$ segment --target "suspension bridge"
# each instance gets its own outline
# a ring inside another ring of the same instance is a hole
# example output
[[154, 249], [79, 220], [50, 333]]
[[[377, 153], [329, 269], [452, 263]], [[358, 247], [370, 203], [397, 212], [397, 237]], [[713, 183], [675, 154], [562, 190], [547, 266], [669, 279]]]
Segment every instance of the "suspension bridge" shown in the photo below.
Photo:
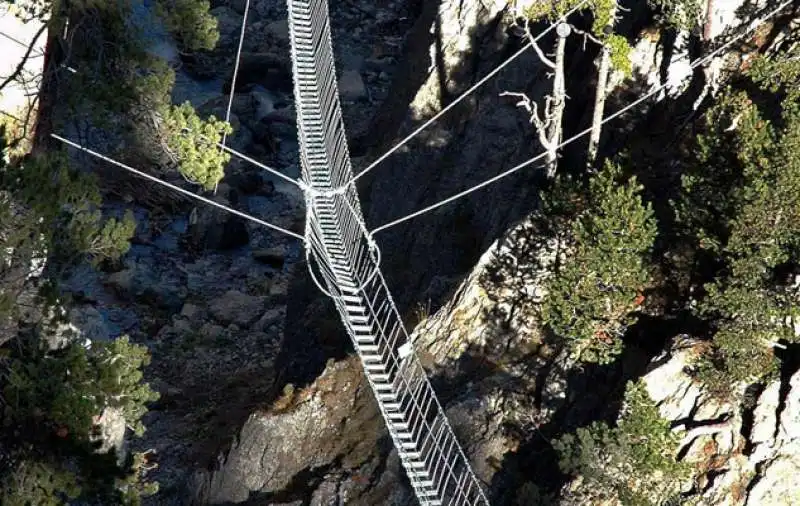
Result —
[[[421, 506], [490, 505], [481, 482], [475, 475], [417, 356], [380, 269], [381, 252], [373, 236], [377, 232], [417, 217], [466, 196], [543, 159], [544, 153], [439, 202], [371, 230], [367, 228], [361, 209], [355, 182], [491, 78], [588, 1], [582, 2], [430, 119], [356, 176], [351, 166], [338, 92], [327, 0], [288, 0], [288, 10], [302, 178], [296, 181], [225, 146], [224, 139], [219, 147], [299, 186], [305, 195], [306, 224], [303, 236], [166, 182], [56, 134], [52, 136], [68, 145], [190, 197], [303, 241], [310, 275], [319, 289], [333, 300], [362, 364], [367, 379], [407, 475]], [[791, 3], [787, 0], [711, 53], [690, 64], [694, 69], [705, 64]], [[654, 89], [627, 106], [603, 119], [603, 125], [644, 102], [664, 88], [665, 84]], [[561, 142], [560, 149], [588, 134], [589, 128]], [[243, 39], [249, 1], [246, 5], [241, 34]], [[235, 82], [239, 59], [237, 55], [233, 78]], [[234, 84], [228, 107], [228, 116], [233, 99]]]

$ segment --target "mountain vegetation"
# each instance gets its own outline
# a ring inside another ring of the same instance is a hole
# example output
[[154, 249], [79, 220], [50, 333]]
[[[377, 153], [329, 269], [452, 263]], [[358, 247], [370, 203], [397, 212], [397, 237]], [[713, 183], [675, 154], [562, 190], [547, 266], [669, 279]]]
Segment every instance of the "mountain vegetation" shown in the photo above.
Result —
[[[158, 170], [178, 170], [187, 180], [210, 190], [222, 177], [228, 157], [214, 146], [231, 127], [213, 118], [201, 119], [190, 105], [172, 105], [170, 97], [175, 73], [166, 63], [148, 52], [147, 24], [162, 23], [173, 33], [185, 51], [213, 48], [218, 36], [208, 1], [158, 2], [154, 11], [137, 20], [133, 10], [142, 7], [136, 2], [3, 0], [22, 21], [42, 23], [47, 42], [47, 59], [37, 104], [22, 114], [32, 122], [22, 124], [4, 117], [0, 142], [0, 251], [4, 252], [0, 267], [0, 503], [11, 506], [65, 504], [77, 499], [83, 504], [140, 504], [141, 497], [155, 493], [158, 485], [147, 480], [147, 452], [124, 452], [120, 441], [105, 449], [106, 418], [120, 417], [123, 440], [127, 431], [138, 437], [146, 431], [142, 421], [148, 404], [160, 397], [143, 379], [143, 368], [151, 362], [148, 350], [123, 336], [109, 341], [89, 341], [69, 322], [70, 302], [58, 288], [59, 277], [86, 259], [98, 266], [117, 261], [127, 252], [137, 224], [131, 212], [110, 213], [103, 203], [104, 185], [83, 161], [70, 156], [49, 138], [50, 133], [76, 132], [84, 140], [124, 141], [129, 145], [143, 142], [142, 135], [159, 140], [169, 161]], [[54, 102], [63, 107], [57, 113], [52, 109]]]
[[564, 472], [578, 474], [583, 477], [589, 490], [596, 490], [596, 495], [587, 500], [596, 503], [615, 498], [629, 506], [647, 506], [655, 504], [673, 504], [678, 498], [682, 481], [690, 475], [690, 466], [675, 461], [680, 439], [662, 418], [656, 406], [650, 398], [644, 385], [632, 382], [626, 386], [623, 408], [614, 427], [602, 422], [595, 422], [588, 427], [577, 429], [574, 434], [567, 434], [554, 443], [554, 447], [559, 454], [559, 465]]

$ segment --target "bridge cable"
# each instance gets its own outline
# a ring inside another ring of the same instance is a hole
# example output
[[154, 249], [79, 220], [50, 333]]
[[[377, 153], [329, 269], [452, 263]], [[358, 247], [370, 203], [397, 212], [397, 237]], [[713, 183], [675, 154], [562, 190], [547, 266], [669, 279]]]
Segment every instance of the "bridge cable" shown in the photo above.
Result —
[[[250, 4], [250, 0], [246, 0], [243, 16], [240, 35], [234, 66], [228, 103], [225, 118], [225, 123], [230, 123], [230, 117], [234, 99], [239, 68], [245, 35], [246, 25]], [[224, 148], [227, 138], [227, 132], [223, 132], [223, 135], [221, 143]], [[214, 193], [216, 194], [218, 183], [215, 186]]]
[[186, 190], [152, 175], [148, 174], [81, 145], [56, 134], [49, 134], [54, 138], [67, 145], [96, 157], [118, 167], [189, 197], [215, 207], [242, 218], [282, 233], [297, 239], [304, 240], [303, 236], [281, 227], [267, 222], [246, 213], [237, 210]]
[[402, 147], [473, 93], [529, 49], [537, 42], [564, 21], [571, 15], [582, 8], [589, 0], [583, 0], [582, 2], [562, 16], [525, 45], [514, 54], [477, 82], [424, 123], [409, 134], [381, 156], [369, 165], [351, 180], [348, 184], [354, 183]]
[[[38, 37], [36, 37], [32, 40], [30, 44], [27, 44], [11, 35], [5, 32], [0, 31], [0, 36], [4, 37], [26, 49], [32, 44], [38, 41]], [[40, 50], [31, 53], [30, 57], [36, 58], [44, 56], [44, 53]]]
[[292, 178], [275, 169], [263, 164], [248, 156], [221, 143], [213, 143], [221, 149], [266, 171], [288, 182], [297, 186], [305, 191], [306, 186], [304, 182]]
[[[417, 211], [377, 227], [371, 231], [374, 234], [420, 216], [468, 195], [476, 191], [492, 184], [528, 166], [545, 157], [548, 153], [544, 152], [520, 164], [474, 186]], [[689, 66], [693, 69], [706, 63], [715, 57], [721, 52], [754, 30], [764, 22], [779, 12], [794, 0], [787, 0], [767, 15], [753, 22], [750, 27], [705, 57], [697, 59]], [[601, 126], [620, 116], [629, 110], [637, 106], [665, 88], [670, 83], [663, 83], [624, 108], [608, 116], [601, 121]], [[561, 149], [567, 145], [583, 137], [592, 131], [591, 126], [557, 145], [557, 149]]]

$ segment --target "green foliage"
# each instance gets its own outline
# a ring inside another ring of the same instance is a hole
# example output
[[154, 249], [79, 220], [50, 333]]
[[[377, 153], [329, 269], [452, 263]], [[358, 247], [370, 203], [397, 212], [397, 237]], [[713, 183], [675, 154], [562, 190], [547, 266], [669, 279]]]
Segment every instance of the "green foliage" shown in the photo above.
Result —
[[542, 322], [550, 327], [556, 334], [573, 342], [576, 354], [583, 361], [605, 363], [611, 362], [622, 350], [621, 338], [625, 330], [635, 319], [634, 313], [640, 302], [640, 295], [651, 278], [648, 266], [648, 259], [656, 234], [656, 224], [651, 206], [643, 204], [640, 196], [641, 186], [632, 178], [619, 184], [621, 172], [618, 166], [610, 163], [590, 181], [588, 206], [573, 223], [571, 253], [547, 285], [547, 294], [541, 306]]
[[210, 50], [214, 48], [219, 38], [219, 33], [217, 27], [217, 20], [209, 13], [210, 5], [209, 0], [159, 0], [158, 6], [167, 26], [176, 38], [183, 49], [187, 51], [194, 51], [203, 49]]
[[[48, 351], [39, 346], [36, 339], [18, 342], [8, 361], [6, 374], [8, 380], [2, 391], [5, 404], [2, 416], [3, 427], [15, 438], [9, 446], [15, 470], [0, 476], [0, 504], [63, 504], [65, 498], [102, 498], [101, 504], [138, 504], [138, 498], [151, 492], [155, 485], [144, 482], [141, 454], [134, 454], [125, 466], [118, 468], [115, 455], [98, 455], [94, 454], [93, 433], [99, 415], [107, 408], [117, 408], [138, 436], [145, 430], [140, 419], [146, 411], [145, 404], [157, 399], [158, 395], [142, 382], [142, 367], [149, 363], [149, 356], [145, 348], [131, 343], [124, 337], [110, 342], [94, 343], [86, 347], [73, 341], [63, 349]], [[44, 447], [40, 442], [50, 440]]]
[[140, 435], [145, 431], [140, 419], [146, 411], [145, 404], [158, 399], [158, 395], [142, 382], [142, 367], [150, 363], [146, 348], [130, 343], [126, 336], [106, 343], [92, 343], [88, 349], [81, 344], [73, 342], [64, 349], [51, 352], [31, 347], [21, 355], [11, 360], [8, 369], [9, 380], [2, 392], [10, 408], [5, 422], [19, 424], [30, 423], [65, 429], [76, 440], [88, 442], [94, 417], [100, 415], [106, 407], [118, 408], [125, 415], [126, 423], [134, 428], [135, 434]]
[[648, 0], [648, 5], [657, 12], [657, 21], [668, 26], [684, 30], [691, 30], [697, 26], [703, 9], [703, 3], [699, 0]]
[[623, 73], [626, 76], [630, 76], [632, 72], [632, 63], [630, 57], [632, 48], [625, 37], [615, 34], [611, 34], [606, 38], [604, 42], [610, 50], [610, 59], [612, 68]]
[[[618, 71], [622, 72], [626, 77], [631, 75], [632, 71], [632, 64], [630, 59], [630, 55], [632, 48], [625, 37], [612, 32], [616, 21], [618, 9], [618, 0], [594, 0], [591, 5], [594, 18], [592, 29], [595, 36], [609, 49], [610, 53], [611, 68]], [[605, 32], [610, 28], [611, 32]]]
[[[7, 469], [0, 469], [0, 504], [64, 504], [69, 497], [98, 498], [97, 504], [125, 504], [115, 480], [132, 479], [114, 460], [95, 454], [92, 432], [96, 418], [106, 407], [117, 408], [139, 435], [146, 403], [158, 397], [142, 380], [141, 368], [150, 361], [145, 349], [124, 339], [88, 345], [72, 342], [57, 350], [46, 349], [46, 337], [71, 336], [60, 327], [63, 309], [53, 307], [56, 292], [48, 274], [38, 269], [45, 264], [67, 266], [87, 256], [94, 261], [117, 257], [126, 251], [135, 225], [131, 213], [119, 220], [101, 218], [99, 192], [92, 177], [69, 167], [66, 158], [55, 153], [36, 156], [8, 157], [0, 134], [3, 155], [0, 159], [0, 284], [0, 374], [4, 380], [0, 391], [0, 449], [1, 457], [13, 464]], [[125, 495], [132, 498], [148, 490], [139, 473], [135, 483], [126, 486]], [[23, 313], [32, 315], [23, 319], [26, 326], [7, 325], [21, 319]]]
[[[630, 55], [632, 48], [625, 37], [613, 33], [606, 33], [607, 26], [613, 28], [616, 22], [617, 0], [593, 0], [587, 7], [591, 9], [594, 19], [592, 27], [592, 31], [597, 38], [610, 48], [612, 69], [623, 72], [625, 76], [631, 75], [632, 69]], [[544, 19], [551, 21], [556, 20], [581, 3], [576, 0], [554, 0], [548, 1], [534, 2], [525, 9], [524, 13], [527, 18], [535, 20]]]
[[132, 214], [128, 213], [120, 220], [112, 218], [105, 219], [98, 210], [101, 200], [95, 179], [92, 175], [72, 169], [65, 156], [58, 154], [46, 154], [35, 157], [29, 156], [0, 170], [0, 190], [6, 191], [11, 198], [5, 205], [10, 206], [11, 201], [25, 209], [27, 218], [15, 212], [16, 223], [14, 229], [6, 238], [9, 247], [19, 247], [23, 244], [32, 245], [30, 237], [38, 237], [36, 252], [54, 255], [60, 259], [71, 259], [85, 254], [95, 261], [118, 258], [127, 251], [136, 225]]
[[18, 463], [14, 470], [0, 480], [0, 498], [4, 506], [61, 506], [69, 500], [76, 499], [81, 492], [74, 473], [58, 468], [49, 463], [27, 460]]
[[617, 0], [593, 0], [591, 3], [591, 7], [594, 17], [592, 28], [592, 31], [599, 36], [603, 34], [606, 27], [613, 27], [615, 23], [616, 12], [618, 7]]
[[[222, 176], [222, 168], [229, 156], [216, 149], [209, 149], [208, 142], [219, 139], [221, 132], [230, 132], [230, 127], [214, 120], [210, 122], [200, 121], [188, 103], [176, 108], [171, 105], [171, 93], [176, 75], [167, 62], [148, 52], [150, 42], [147, 25], [163, 22], [178, 40], [184, 50], [191, 51], [213, 48], [218, 38], [217, 21], [209, 12], [210, 6], [208, 0], [159, 0], [155, 6], [156, 19], [130, 21], [137, 1], [129, 0], [109, 3], [101, 0], [82, 0], [63, 3], [51, 22], [55, 27], [70, 21], [69, 65], [76, 70], [66, 79], [60, 79], [54, 92], [63, 106], [60, 110], [64, 117], [56, 118], [56, 131], [72, 118], [88, 119], [85, 134], [90, 145], [95, 134], [105, 139], [121, 140], [148, 152], [152, 151], [154, 142], [160, 147], [178, 152], [181, 172], [189, 179], [211, 188]], [[158, 117], [166, 118], [162, 129], [153, 129]], [[192, 126], [195, 134], [187, 135], [181, 128]], [[193, 140], [197, 142], [196, 147], [188, 144]], [[164, 159], [157, 155], [154, 160]]]
[[643, 382], [629, 382], [626, 388], [624, 406], [615, 428], [604, 423], [596, 422], [587, 427], [576, 430], [575, 434], [567, 434], [554, 442], [554, 447], [559, 454], [559, 465], [565, 473], [582, 476], [587, 482], [583, 485], [601, 498], [619, 498], [625, 505], [659, 506], [677, 493], [682, 481], [689, 477], [689, 467], [677, 462], [675, 456], [680, 440], [670, 429], [669, 422], [661, 418], [655, 403], [651, 400]]
[[229, 154], [219, 149], [216, 145], [221, 141], [223, 134], [230, 134], [232, 130], [229, 124], [218, 120], [212, 115], [206, 122], [200, 119], [191, 105], [187, 102], [179, 106], [174, 106], [165, 111], [162, 127], [165, 133], [167, 145], [179, 162], [179, 171], [190, 181], [202, 185], [207, 189], [212, 189], [222, 178], [224, 165], [231, 159]]
[[[781, 268], [800, 265], [800, 164], [797, 157], [800, 147], [800, 93], [795, 92], [800, 69], [789, 54], [768, 62], [759, 58], [749, 74], [762, 93], [758, 106], [744, 93], [731, 90], [707, 115], [704, 135], [700, 136], [684, 180], [684, 193], [676, 208], [679, 221], [694, 238], [699, 247], [713, 257], [720, 267], [712, 281], [705, 286], [706, 295], [697, 303], [697, 312], [712, 323], [716, 331], [711, 352], [700, 359], [697, 375], [717, 393], [727, 396], [736, 383], [756, 381], [776, 372], [777, 362], [772, 350], [772, 344], [782, 339], [795, 342], [798, 338], [788, 321], [799, 316], [800, 295], [790, 279], [779, 275]], [[780, 110], [780, 118], [770, 122], [764, 116], [776, 116]], [[774, 102], [770, 102], [763, 93], [773, 94]]]
[[544, 492], [536, 485], [531, 482], [526, 482], [518, 490], [515, 502], [515, 506], [546, 506], [558, 503], [557, 495], [552, 493]]
[[524, 15], [529, 19], [535, 20], [544, 19], [554, 21], [561, 17], [581, 3], [583, 0], [542, 0], [533, 2], [525, 8]]
[[800, 106], [800, 61], [795, 54], [780, 54], [769, 57], [761, 55], [754, 59], [748, 73], [755, 83], [761, 86], [761, 88], [781, 96], [783, 105], [794, 108]]
[[130, 462], [128, 466], [129, 471], [127, 475], [117, 481], [117, 488], [122, 492], [121, 503], [125, 506], [141, 506], [141, 498], [151, 496], [158, 492], [159, 487], [157, 482], [147, 482], [145, 476], [148, 469], [146, 454], [137, 452], [130, 455]]

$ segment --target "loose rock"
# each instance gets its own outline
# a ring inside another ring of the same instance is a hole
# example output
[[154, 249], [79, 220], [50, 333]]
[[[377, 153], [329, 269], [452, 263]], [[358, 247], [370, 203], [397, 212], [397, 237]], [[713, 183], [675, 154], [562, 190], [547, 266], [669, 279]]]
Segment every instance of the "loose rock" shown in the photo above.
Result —
[[265, 297], [259, 296], [251, 296], [235, 290], [232, 290], [227, 292], [222, 296], [211, 303], [209, 308], [214, 318], [221, 322], [226, 324], [233, 323], [242, 327], [248, 327], [262, 315], [266, 301]]

